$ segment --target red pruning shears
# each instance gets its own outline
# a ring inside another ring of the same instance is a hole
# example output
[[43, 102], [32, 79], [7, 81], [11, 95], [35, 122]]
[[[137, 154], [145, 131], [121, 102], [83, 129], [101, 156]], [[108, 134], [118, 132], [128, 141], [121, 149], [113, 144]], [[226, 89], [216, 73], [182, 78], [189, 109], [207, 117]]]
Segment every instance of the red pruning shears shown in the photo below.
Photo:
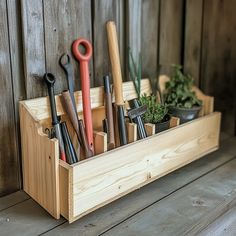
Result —
[[[92, 55], [92, 47], [89, 41], [85, 39], [81, 38], [74, 41], [72, 48], [73, 53], [75, 57], [80, 63], [80, 75], [82, 91], [83, 111], [84, 116], [85, 130], [88, 141], [90, 148], [93, 152], [94, 154], [93, 139], [93, 134], [92, 115], [91, 111], [90, 92], [90, 88], [89, 67], [89, 61]], [[83, 54], [79, 51], [79, 47], [80, 45], [84, 47], [85, 49], [85, 53]]]

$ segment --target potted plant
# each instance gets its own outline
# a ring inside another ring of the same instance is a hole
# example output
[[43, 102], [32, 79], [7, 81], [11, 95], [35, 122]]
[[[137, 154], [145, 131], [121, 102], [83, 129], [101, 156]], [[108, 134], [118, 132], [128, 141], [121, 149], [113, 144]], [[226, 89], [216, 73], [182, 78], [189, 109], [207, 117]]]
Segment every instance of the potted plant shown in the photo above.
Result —
[[157, 101], [156, 96], [153, 95], [149, 96], [145, 95], [147, 94], [141, 95], [141, 56], [139, 53], [138, 65], [135, 65], [134, 59], [130, 48], [128, 48], [129, 54], [129, 69], [130, 77], [133, 82], [138, 98], [139, 105], [147, 107], [147, 111], [142, 116], [144, 123], [150, 123], [155, 124], [155, 133], [157, 133], [165, 130], [169, 128], [170, 124], [170, 116], [168, 113], [168, 109], [167, 105], [161, 103], [157, 103]]
[[147, 110], [142, 117], [145, 124], [146, 123], [150, 123], [155, 124], [155, 133], [161, 132], [169, 128], [170, 124], [170, 116], [168, 113], [168, 108], [166, 104], [157, 103], [156, 98], [154, 95], [148, 96], [145, 94], [141, 96], [140, 97], [139, 99], [140, 105], [145, 105], [147, 108]]
[[165, 99], [165, 103], [168, 105], [170, 114], [176, 117], [180, 117], [180, 123], [184, 123], [193, 119], [197, 118], [200, 110], [201, 109], [202, 101], [198, 99], [194, 91], [192, 91], [193, 79], [190, 75], [187, 75], [182, 72], [182, 67], [179, 65], [174, 65], [174, 70], [172, 75], [169, 80], [166, 84]]

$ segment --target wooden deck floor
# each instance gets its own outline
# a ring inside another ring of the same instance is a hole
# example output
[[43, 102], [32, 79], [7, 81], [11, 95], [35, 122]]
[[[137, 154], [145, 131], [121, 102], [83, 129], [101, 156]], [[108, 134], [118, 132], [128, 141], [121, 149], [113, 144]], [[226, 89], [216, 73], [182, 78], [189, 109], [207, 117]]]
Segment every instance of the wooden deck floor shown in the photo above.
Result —
[[236, 235], [236, 138], [223, 134], [221, 144], [220, 150], [182, 168], [108, 205], [69, 225], [65, 219], [55, 220], [43, 209], [26, 194], [20, 191], [2, 198], [0, 198], [0, 235], [14, 236], [15, 235], [65, 235], [74, 236], [105, 235], [124, 236], [183, 235]]

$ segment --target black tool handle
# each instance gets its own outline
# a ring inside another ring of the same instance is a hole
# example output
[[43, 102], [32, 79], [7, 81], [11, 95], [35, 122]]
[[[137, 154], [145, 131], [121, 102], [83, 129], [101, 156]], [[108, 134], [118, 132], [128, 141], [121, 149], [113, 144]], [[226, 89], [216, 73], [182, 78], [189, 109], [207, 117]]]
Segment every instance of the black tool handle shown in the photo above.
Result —
[[[129, 115], [133, 122], [137, 124], [137, 128], [138, 134], [139, 139], [142, 139], [147, 137], [147, 135], [143, 121], [141, 117], [142, 114], [144, 114], [144, 112], [146, 109], [146, 107], [144, 107], [145, 109], [143, 110], [139, 108], [141, 108], [139, 104], [137, 99], [136, 98], [129, 101], [130, 108], [132, 109], [131, 112], [132, 114], [132, 110], [136, 112], [136, 115], [134, 114]], [[137, 113], [138, 112], [140, 113], [137, 114]]]
[[112, 98], [110, 84], [110, 80], [109, 76], [104, 76], [103, 78], [104, 82], [105, 102], [106, 115], [107, 125], [108, 145], [108, 149], [110, 150], [114, 148], [115, 146], [115, 142], [114, 125], [113, 113], [112, 102]]
[[48, 92], [50, 101], [51, 112], [52, 118], [52, 125], [58, 124], [59, 122], [57, 115], [56, 106], [55, 98], [54, 93], [54, 86], [55, 80], [56, 80], [54, 75], [50, 73], [45, 73], [44, 78], [44, 79], [46, 83], [48, 88]]
[[78, 161], [75, 150], [70, 138], [67, 127], [66, 122], [62, 122], [61, 124], [61, 128], [63, 140], [64, 141], [66, 157], [67, 163], [72, 164], [77, 163], [75, 162], [79, 162]]
[[126, 130], [126, 126], [124, 112], [123, 106], [117, 106], [118, 112], [117, 110], [118, 121], [119, 137], [120, 141], [120, 145], [122, 146], [127, 144], [128, 143]]

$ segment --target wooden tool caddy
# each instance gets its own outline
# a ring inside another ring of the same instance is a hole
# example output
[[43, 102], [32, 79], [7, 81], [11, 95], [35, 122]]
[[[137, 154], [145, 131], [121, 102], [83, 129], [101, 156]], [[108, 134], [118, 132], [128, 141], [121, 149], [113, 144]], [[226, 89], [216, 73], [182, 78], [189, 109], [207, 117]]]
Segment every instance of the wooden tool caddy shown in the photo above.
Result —
[[[128, 130], [129, 144], [107, 152], [106, 134], [101, 132], [102, 120], [105, 116], [103, 93], [103, 87], [91, 88], [91, 103], [93, 111], [93, 125], [95, 130], [94, 135], [96, 156], [71, 165], [59, 160], [59, 151], [57, 139], [49, 139], [44, 131], [46, 127], [50, 127], [51, 121], [50, 106], [48, 97], [39, 98], [20, 102], [20, 114], [23, 168], [23, 180], [24, 190], [53, 216], [58, 219], [62, 215], [71, 222], [151, 182], [217, 149], [219, 145], [219, 138], [221, 114], [213, 111], [213, 98], [205, 95], [198, 89], [194, 88], [198, 96], [203, 102], [200, 118], [179, 126], [179, 118], [172, 118], [170, 129], [164, 132], [152, 135], [155, 127], [148, 123], [146, 127], [149, 137], [145, 139], [137, 141], [137, 128], [135, 124], [127, 124]], [[132, 82], [125, 82], [123, 86], [123, 93], [125, 100], [133, 99], [136, 95]], [[142, 93], [151, 94], [149, 79], [143, 79], [141, 83]], [[81, 117], [82, 107], [82, 101], [81, 92], [77, 91], [75, 95], [78, 113]], [[60, 101], [60, 96], [56, 96], [58, 115], [62, 116], [62, 120], [67, 120]], [[71, 127], [67, 121], [70, 132]]]

